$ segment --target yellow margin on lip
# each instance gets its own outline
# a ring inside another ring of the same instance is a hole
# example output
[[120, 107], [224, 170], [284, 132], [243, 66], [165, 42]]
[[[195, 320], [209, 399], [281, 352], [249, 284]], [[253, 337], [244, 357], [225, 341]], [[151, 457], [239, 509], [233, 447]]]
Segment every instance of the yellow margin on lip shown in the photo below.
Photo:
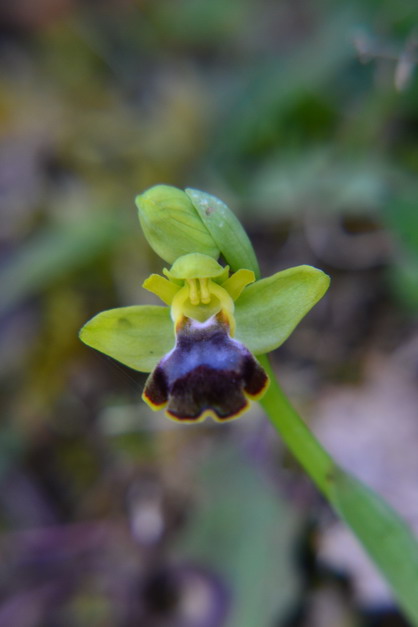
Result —
[[[257, 401], [264, 395], [270, 384], [270, 380], [268, 377], [266, 383], [263, 387], [256, 395], [252, 395], [244, 391], [244, 394], [246, 398], [246, 403], [242, 409], [228, 418], [219, 418], [214, 410], [208, 409], [204, 410], [201, 415], [196, 418], [190, 419], [181, 419], [166, 410], [165, 413], [168, 418], [178, 423], [185, 424], [194, 424], [203, 422], [208, 418], [212, 418], [215, 422], [222, 423], [228, 422], [234, 420], [242, 415], [248, 410], [249, 406], [248, 398], [251, 401]], [[153, 411], [158, 411], [164, 408], [168, 403], [168, 401], [158, 404], [153, 403], [149, 397], [143, 391], [142, 398]]]
[[247, 411], [249, 404], [248, 400], [246, 398], [246, 403], [240, 411], [233, 415], [227, 418], [221, 418], [217, 417], [217, 413], [210, 409], [204, 410], [200, 416], [194, 419], [181, 419], [175, 416], [166, 410], [165, 413], [169, 419], [181, 424], [193, 424], [200, 423], [210, 417], [217, 423], [225, 423], [234, 420], [240, 416]]
[[265, 384], [262, 388], [257, 394], [253, 395], [249, 394], [249, 393], [244, 391], [244, 394], [250, 399], [254, 401], [256, 401], [260, 400], [267, 390], [270, 384], [270, 379], [267, 375], [267, 379]]
[[151, 399], [146, 395], [145, 391], [144, 391], [141, 396], [142, 400], [147, 403], [150, 408], [154, 411], [158, 411], [164, 408], [168, 403], [168, 401], [166, 401], [160, 404], [157, 404], [153, 403]]

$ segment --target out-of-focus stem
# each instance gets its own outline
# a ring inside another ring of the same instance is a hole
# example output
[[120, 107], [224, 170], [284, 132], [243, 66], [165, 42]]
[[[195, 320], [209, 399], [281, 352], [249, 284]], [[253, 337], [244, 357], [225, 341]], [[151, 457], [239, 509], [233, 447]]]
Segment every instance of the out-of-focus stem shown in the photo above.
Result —
[[335, 468], [335, 464], [332, 458], [326, 451], [311, 432], [297, 412], [290, 403], [278, 383], [267, 355], [258, 358], [270, 377], [270, 385], [266, 393], [260, 402], [278, 432], [287, 446], [301, 465], [305, 469], [322, 493], [331, 499], [330, 486], [330, 479]]

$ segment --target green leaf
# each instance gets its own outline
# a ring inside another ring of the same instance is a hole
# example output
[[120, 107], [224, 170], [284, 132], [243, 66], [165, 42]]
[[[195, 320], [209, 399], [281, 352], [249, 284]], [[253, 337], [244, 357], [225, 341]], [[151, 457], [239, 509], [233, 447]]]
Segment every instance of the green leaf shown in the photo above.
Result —
[[298, 575], [293, 553], [302, 522], [301, 516], [274, 488], [255, 464], [230, 442], [217, 442], [207, 459], [203, 460], [193, 481], [198, 481], [197, 488], [201, 497], [182, 536], [177, 540], [179, 553], [194, 563], [203, 564], [224, 581], [228, 589], [232, 591], [232, 600], [225, 627], [264, 627], [280, 624], [298, 598], [299, 588]]
[[325, 273], [311, 266], [303, 265], [282, 271], [248, 286], [236, 302], [235, 316], [236, 322], [236, 339], [240, 341], [255, 354], [262, 354], [275, 349], [285, 341], [299, 322], [322, 297], [328, 288], [330, 279]]
[[388, 281], [394, 295], [398, 300], [400, 305], [405, 309], [408, 314], [416, 314], [418, 311], [418, 256], [410, 251], [404, 250], [399, 252], [387, 270]]
[[417, 199], [417, 191], [416, 186], [412, 186], [406, 190], [403, 196], [396, 197], [390, 200], [384, 205], [383, 216], [389, 228], [394, 235], [398, 237], [402, 246], [416, 255], [418, 252], [418, 222]]
[[130, 306], [105, 311], [98, 314], [84, 325], [80, 332], [80, 338], [84, 343], [134, 369], [143, 372], [151, 372], [163, 356], [173, 348], [175, 343], [174, 331], [168, 308], [156, 306]]
[[324, 449], [289, 402], [275, 378], [267, 357], [265, 354], [259, 358], [271, 379], [269, 388], [261, 403], [285, 443], [322, 492], [336, 512], [352, 530], [390, 585], [400, 607], [411, 620], [411, 625], [418, 625], [418, 597], [416, 593], [418, 578], [418, 542], [399, 515], [368, 487], [342, 470]]
[[15, 306], [21, 300], [48, 288], [54, 281], [59, 280], [73, 270], [84, 266], [97, 256], [110, 248], [124, 232], [112, 216], [103, 214], [99, 220], [94, 216], [74, 224], [70, 224], [60, 228], [52, 227], [34, 235], [0, 270], [0, 313]]
[[[311, 92], [326, 92], [326, 86], [342, 73], [355, 56], [355, 51], [346, 35], [354, 30], [359, 18], [355, 9], [351, 4], [345, 3], [345, 8], [319, 20], [311, 35], [292, 48], [289, 54], [281, 55], [279, 61], [276, 53], [255, 59], [245, 65], [245, 71], [237, 73], [235, 90], [230, 90], [230, 100], [213, 136], [212, 160], [219, 169], [231, 163], [235, 169], [242, 158], [250, 153], [259, 162], [259, 154], [264, 154], [273, 147], [279, 146], [283, 150], [282, 138], [284, 134], [280, 125], [287, 112], [293, 110], [300, 97]], [[290, 128], [294, 139], [294, 128], [291, 123]], [[305, 138], [303, 150], [309, 145]]]
[[417, 593], [418, 577], [418, 542], [401, 518], [374, 492], [355, 478], [336, 468], [331, 477], [331, 485], [330, 498], [335, 509], [356, 534], [371, 557], [391, 586], [394, 594], [413, 625], [418, 625], [418, 597]]

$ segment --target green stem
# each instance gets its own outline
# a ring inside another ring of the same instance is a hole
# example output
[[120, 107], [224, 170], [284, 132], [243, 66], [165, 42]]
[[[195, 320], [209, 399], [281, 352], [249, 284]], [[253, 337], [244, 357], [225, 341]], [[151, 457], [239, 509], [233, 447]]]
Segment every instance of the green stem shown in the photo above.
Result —
[[260, 402], [275, 427], [288, 447], [295, 457], [308, 473], [324, 495], [330, 498], [330, 481], [336, 466], [333, 460], [310, 431], [297, 412], [290, 403], [278, 383], [267, 356], [263, 355], [258, 358], [270, 377], [270, 385], [266, 393]]
[[418, 627], [418, 598], [416, 592], [418, 577], [418, 545], [415, 536], [397, 513], [369, 488], [340, 468], [312, 434], [280, 388], [267, 356], [263, 355], [258, 359], [270, 377], [270, 385], [265, 395], [260, 402], [285, 443], [325, 496], [334, 510], [346, 523], [356, 535], [371, 558], [390, 584], [393, 592], [405, 614], [414, 626]]

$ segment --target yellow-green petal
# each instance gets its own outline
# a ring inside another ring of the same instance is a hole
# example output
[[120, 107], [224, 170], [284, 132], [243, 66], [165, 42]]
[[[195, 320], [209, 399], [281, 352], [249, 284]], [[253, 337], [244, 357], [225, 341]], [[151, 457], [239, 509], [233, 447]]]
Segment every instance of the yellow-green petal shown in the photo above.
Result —
[[243, 343], [253, 354], [262, 354], [274, 350], [284, 342], [299, 322], [322, 297], [328, 288], [330, 279], [323, 271], [310, 266], [304, 265], [287, 269], [250, 285], [246, 288], [235, 303], [236, 339]]
[[156, 306], [130, 306], [103, 311], [86, 323], [80, 332], [80, 339], [89, 346], [113, 358], [135, 370], [143, 372], [151, 372], [163, 356], [171, 350], [175, 343], [174, 331], [168, 308]]
[[158, 296], [162, 301], [168, 305], [171, 305], [173, 299], [176, 294], [181, 288], [181, 286], [177, 285], [161, 276], [157, 274], [152, 274], [146, 279], [142, 285], [143, 288]]
[[221, 285], [229, 294], [233, 300], [236, 300], [240, 295], [245, 287], [251, 283], [255, 282], [255, 276], [253, 271], [245, 269], [240, 269], [232, 275], [225, 281]]

